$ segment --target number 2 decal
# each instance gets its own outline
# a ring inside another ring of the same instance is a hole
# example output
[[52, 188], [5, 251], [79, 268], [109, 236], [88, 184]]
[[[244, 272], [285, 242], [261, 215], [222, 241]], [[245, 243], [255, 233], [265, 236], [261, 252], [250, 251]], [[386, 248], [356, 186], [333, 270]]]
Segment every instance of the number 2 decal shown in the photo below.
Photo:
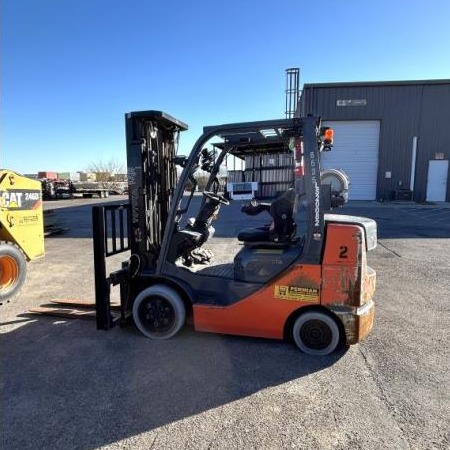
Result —
[[339, 258], [344, 259], [348, 258], [347, 251], [348, 253], [348, 247], [346, 246], [340, 246]]

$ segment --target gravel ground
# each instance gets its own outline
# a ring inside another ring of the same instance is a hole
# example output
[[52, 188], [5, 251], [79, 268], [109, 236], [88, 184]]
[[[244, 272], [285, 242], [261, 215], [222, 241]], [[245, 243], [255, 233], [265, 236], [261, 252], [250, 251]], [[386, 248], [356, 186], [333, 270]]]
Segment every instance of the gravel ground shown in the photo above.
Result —
[[[16, 302], [1, 307], [1, 395], [0, 446], [4, 450], [47, 449], [182, 449], [298, 449], [450, 449], [450, 366], [449, 336], [450, 248], [450, 204], [420, 205], [405, 203], [352, 202], [341, 212], [376, 218], [379, 226], [379, 247], [369, 254], [369, 263], [377, 270], [376, 321], [372, 334], [361, 344], [327, 357], [310, 357], [299, 352], [289, 343], [268, 340], [197, 333], [188, 327], [170, 341], [156, 342], [145, 339], [132, 327], [99, 333], [91, 321], [67, 320], [27, 314], [28, 309], [58, 298], [93, 299], [93, 274], [90, 205], [106, 201], [79, 199], [45, 204], [47, 208], [55, 208], [59, 222], [69, 230], [62, 235], [46, 238], [46, 258], [30, 263], [26, 285]], [[216, 223], [217, 248], [229, 248], [236, 243], [231, 236], [250, 222], [238, 212], [239, 205], [231, 205], [231, 220]], [[251, 221], [267, 222], [267, 217]]]

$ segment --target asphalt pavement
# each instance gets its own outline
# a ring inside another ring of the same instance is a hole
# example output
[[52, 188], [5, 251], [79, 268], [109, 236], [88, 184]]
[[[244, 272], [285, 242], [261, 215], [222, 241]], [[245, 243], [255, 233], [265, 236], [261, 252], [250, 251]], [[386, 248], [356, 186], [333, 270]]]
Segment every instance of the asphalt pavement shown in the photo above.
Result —
[[[368, 254], [368, 263], [377, 270], [376, 320], [373, 332], [363, 343], [326, 357], [307, 357], [288, 342], [197, 333], [188, 326], [172, 340], [161, 342], [149, 341], [132, 327], [107, 331], [96, 331], [94, 322], [37, 316], [26, 313], [30, 308], [61, 298], [93, 300], [94, 284], [90, 212], [92, 204], [110, 202], [112, 198], [63, 200], [46, 204], [46, 209], [53, 208], [65, 233], [46, 238], [46, 258], [30, 263], [27, 283], [16, 301], [1, 307], [0, 390], [1, 394], [0, 447], [6, 450], [46, 449], [342, 449], [450, 449], [450, 352], [449, 348], [450, 238], [450, 204], [422, 205], [407, 203], [350, 202], [341, 212], [375, 218], [379, 228], [379, 246]], [[216, 224], [216, 239], [231, 243], [237, 230], [248, 225], [249, 219], [239, 213], [240, 204], [233, 204]], [[109, 269], [120, 263], [120, 256], [109, 263]]]

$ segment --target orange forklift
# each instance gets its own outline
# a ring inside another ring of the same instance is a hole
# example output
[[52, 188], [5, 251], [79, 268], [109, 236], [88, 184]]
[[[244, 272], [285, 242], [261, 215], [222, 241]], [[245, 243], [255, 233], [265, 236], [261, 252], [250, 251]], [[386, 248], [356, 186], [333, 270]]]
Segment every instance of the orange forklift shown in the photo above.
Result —
[[[321, 125], [320, 118], [310, 116], [205, 127], [188, 158], [176, 155], [179, 134], [188, 126], [160, 110], [126, 113], [126, 131], [129, 204], [97, 206], [93, 208], [94, 251], [97, 329], [103, 330], [133, 322], [146, 337], [157, 340], [172, 338], [188, 321], [198, 331], [279, 339], [291, 339], [303, 352], [314, 355], [326, 355], [343, 345], [356, 344], [365, 338], [372, 329], [374, 318], [375, 271], [367, 265], [366, 254], [377, 246], [377, 225], [372, 219], [330, 213], [333, 207], [342, 205], [342, 197], [321, 181], [320, 158], [322, 152], [332, 150], [333, 131]], [[240, 214], [254, 216], [266, 210], [273, 218], [269, 225], [241, 229], [234, 238], [227, 239], [227, 257], [214, 262], [209, 248], [215, 241], [213, 221], [225, 215], [231, 200], [219, 178], [227, 155], [239, 155], [246, 149], [280, 152], [291, 156], [294, 181], [291, 188], [269, 203], [251, 202], [242, 206]], [[118, 270], [106, 274], [106, 257], [129, 251], [129, 256]], [[110, 297], [112, 286], [120, 286], [120, 314], [113, 313]], [[199, 194], [196, 173], [200, 170], [209, 176], [205, 190]], [[208, 150], [206, 145], [218, 137], [222, 140], [219, 153]], [[177, 174], [177, 167], [182, 168], [181, 176]]]

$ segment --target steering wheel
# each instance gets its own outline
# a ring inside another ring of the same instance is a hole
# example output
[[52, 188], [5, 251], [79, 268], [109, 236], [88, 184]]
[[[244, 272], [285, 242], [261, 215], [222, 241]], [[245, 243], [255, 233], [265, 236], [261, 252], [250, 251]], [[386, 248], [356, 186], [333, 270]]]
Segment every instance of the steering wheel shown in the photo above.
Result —
[[229, 200], [227, 199], [223, 196], [210, 191], [203, 191], [203, 195], [204, 195], [212, 200], [214, 200], [221, 204], [228, 205], [230, 204]]

